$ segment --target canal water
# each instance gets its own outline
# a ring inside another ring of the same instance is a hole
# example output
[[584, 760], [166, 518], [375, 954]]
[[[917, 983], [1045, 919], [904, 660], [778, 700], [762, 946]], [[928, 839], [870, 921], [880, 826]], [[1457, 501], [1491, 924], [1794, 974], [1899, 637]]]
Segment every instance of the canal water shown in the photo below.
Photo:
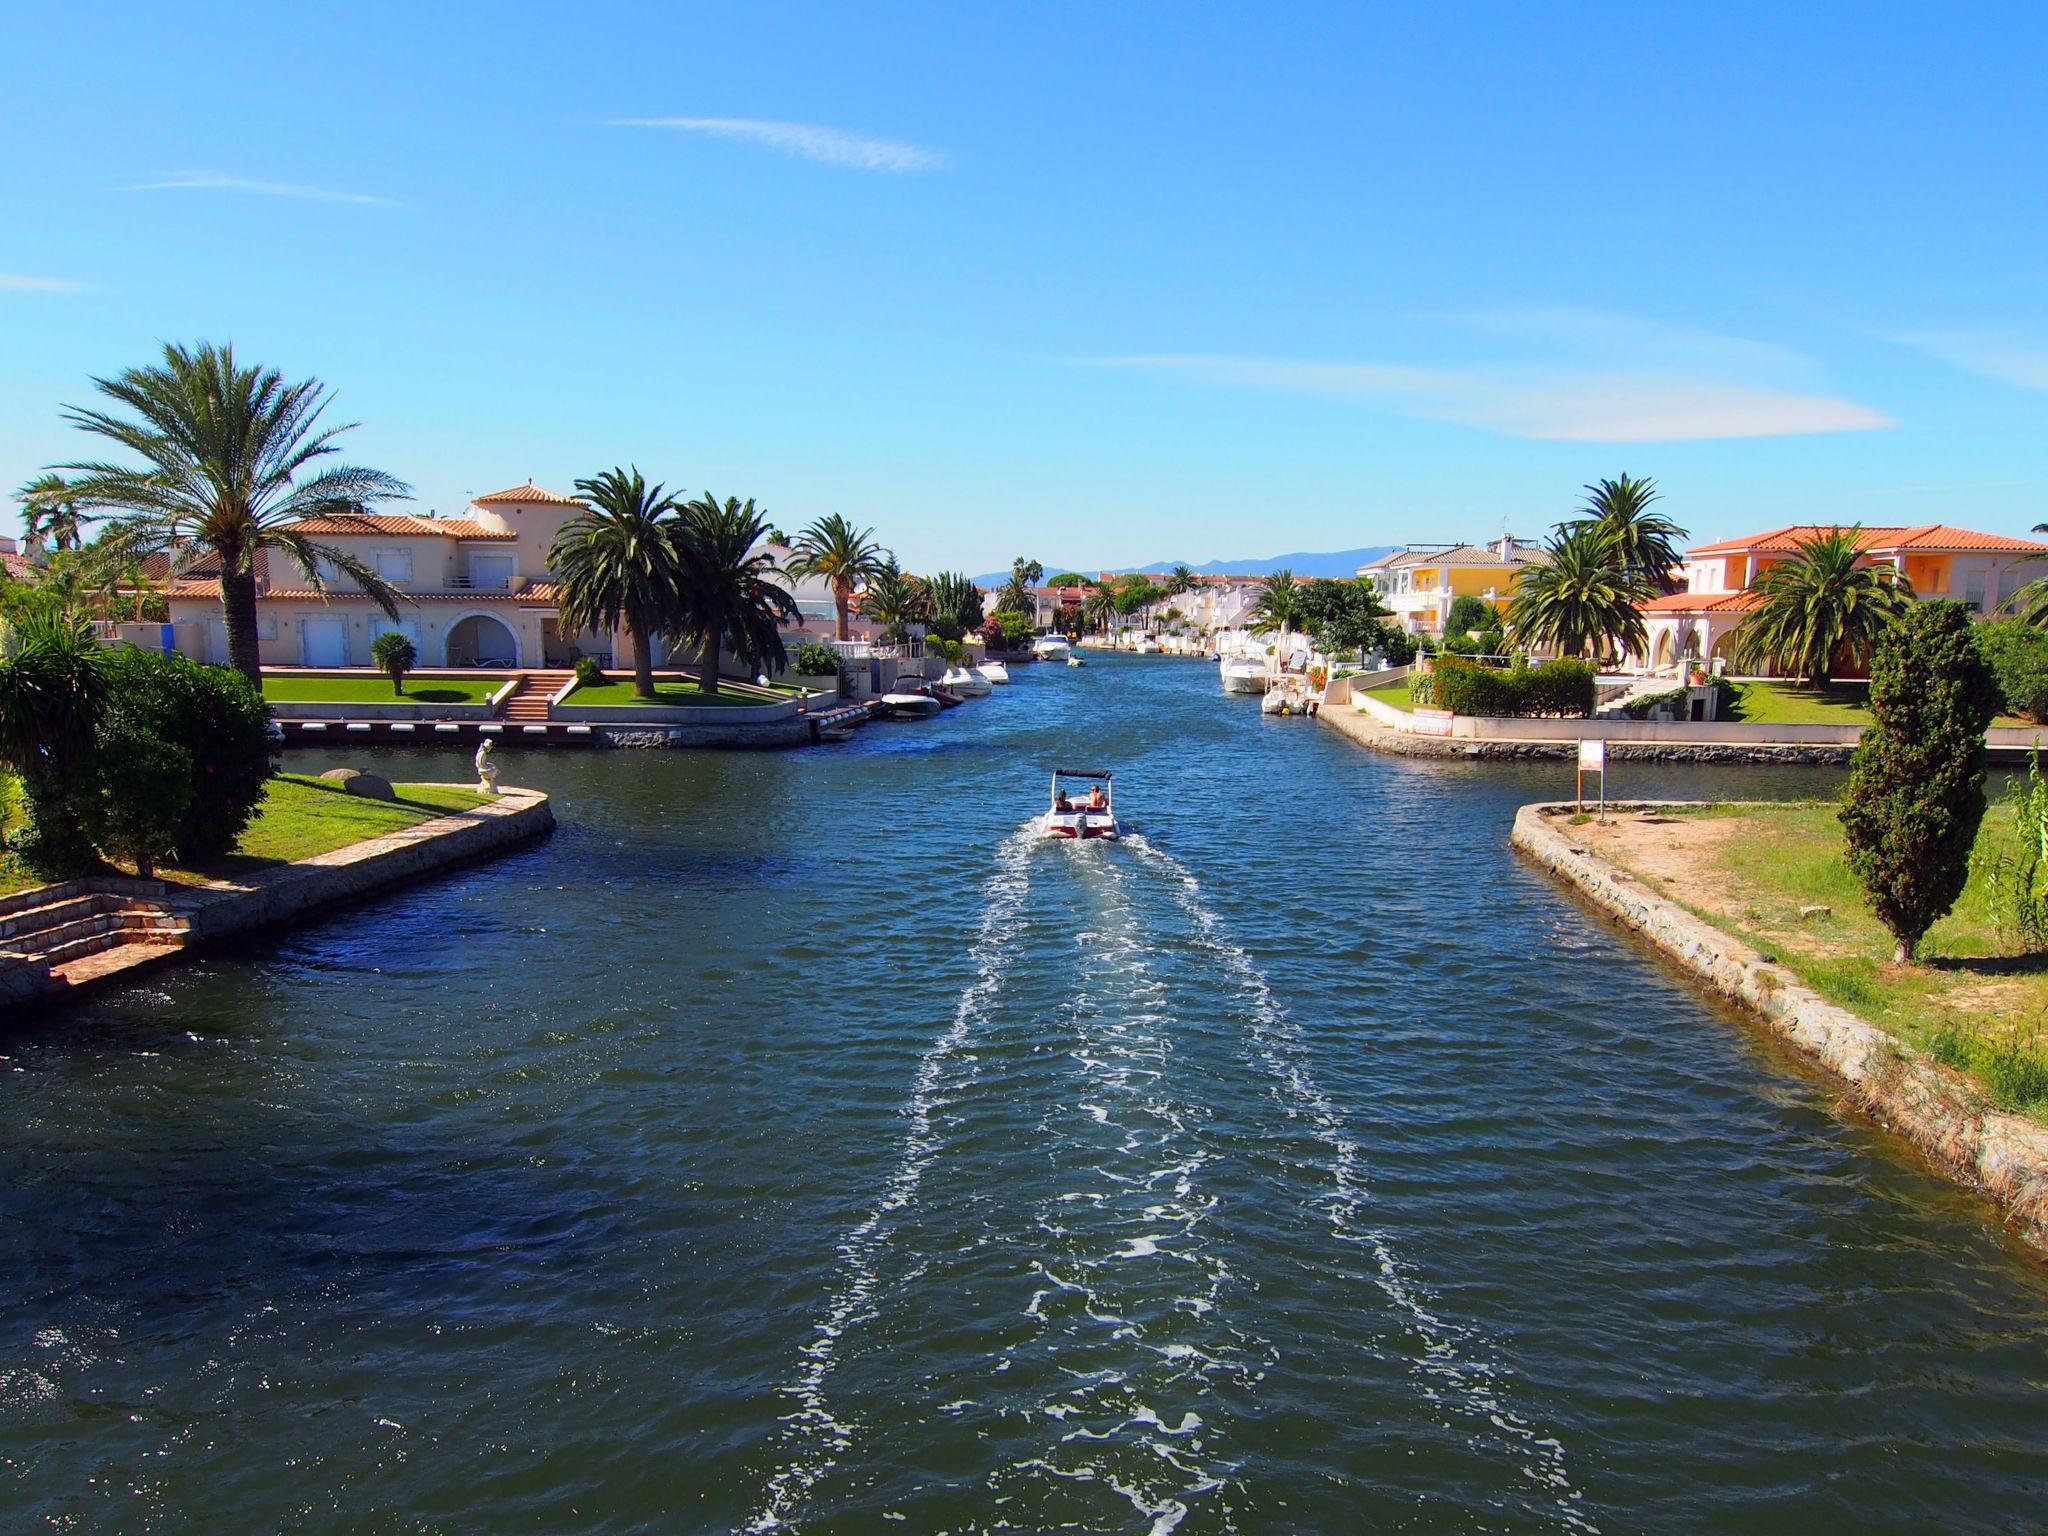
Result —
[[[11, 1530], [313, 1531], [1862, 1532], [2040, 1530], [2048, 1475], [2048, 1284], [1974, 1203], [1856, 1124], [1752, 1031], [1516, 860], [1505, 840], [1517, 804], [1566, 792], [1569, 768], [1391, 760], [1219, 693], [1207, 665], [1138, 657], [1018, 671], [1015, 685], [928, 724], [872, 726], [848, 746], [787, 754], [514, 754], [507, 777], [553, 791], [562, 827], [547, 844], [159, 978], [0, 1041], [0, 1524]], [[1052, 765], [1115, 768], [1119, 810], [1142, 834], [1119, 846], [1049, 845], [1029, 835]], [[1758, 796], [1833, 787], [1818, 771], [1615, 768], [1617, 793]], [[380, 758], [403, 777], [461, 777], [464, 759]]]

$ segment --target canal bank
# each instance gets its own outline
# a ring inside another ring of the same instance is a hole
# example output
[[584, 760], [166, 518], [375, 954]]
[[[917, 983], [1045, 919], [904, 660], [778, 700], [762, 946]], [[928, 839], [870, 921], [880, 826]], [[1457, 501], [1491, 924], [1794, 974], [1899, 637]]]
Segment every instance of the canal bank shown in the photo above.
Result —
[[[1403, 760], [1217, 695], [1212, 668], [1105, 654], [1083, 669], [1020, 668], [1001, 708], [949, 711], [944, 729], [867, 729], [832, 753], [532, 753], [516, 763], [561, 822], [551, 838], [111, 990], [5, 1046], [0, 1063], [0, 1373], [0, 1495], [22, 1524], [181, 1529], [745, 1529], [770, 1513], [794, 1530], [1239, 1531], [1782, 1533], [2008, 1529], [2039, 1501], [2048, 1280], [1981, 1208], [1873, 1127], [1842, 1120], [1809, 1072], [1614, 926], [1575, 909], [1505, 842], [1517, 806], [1570, 793], [1568, 765]], [[1025, 836], [1054, 764], [1110, 766], [1132, 841], [1074, 849]], [[1810, 794], [1832, 769], [1644, 765], [1662, 799]], [[456, 751], [393, 753], [380, 773], [447, 781], [467, 765]]]
[[[1736, 1002], [1845, 1092], [1847, 1104], [1900, 1137], [1947, 1177], [1988, 1197], [2009, 1228], [2038, 1251], [2048, 1254], [2048, 1130], [2023, 1116], [1999, 1111], [1961, 1074], [1942, 1068], [1904, 1040], [1820, 996], [1769, 956], [1648, 887], [1640, 877], [1603, 858], [1571, 834], [1571, 802], [1526, 805], [1517, 812], [1510, 839], [1517, 849], [1604, 915], [1623, 926], [1712, 990]], [[1611, 803], [1609, 815], [1669, 809], [1680, 802]]]

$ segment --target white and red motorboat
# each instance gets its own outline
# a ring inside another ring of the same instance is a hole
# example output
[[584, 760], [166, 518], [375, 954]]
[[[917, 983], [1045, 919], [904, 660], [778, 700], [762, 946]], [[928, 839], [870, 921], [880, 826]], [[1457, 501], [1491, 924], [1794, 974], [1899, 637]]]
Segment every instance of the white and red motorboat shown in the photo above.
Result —
[[[1119, 838], [1122, 830], [1114, 814], [1112, 776], [1108, 771], [1056, 769], [1052, 777], [1052, 800], [1043, 822], [1045, 836], [1074, 839]], [[1082, 783], [1088, 785], [1086, 793], [1076, 793]]]

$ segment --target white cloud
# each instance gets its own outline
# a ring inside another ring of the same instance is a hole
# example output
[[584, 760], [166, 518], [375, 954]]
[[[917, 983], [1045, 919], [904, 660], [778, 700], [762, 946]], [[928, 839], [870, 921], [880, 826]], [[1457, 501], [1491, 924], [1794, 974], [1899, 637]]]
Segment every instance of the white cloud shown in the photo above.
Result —
[[1599, 442], [1652, 442], [1795, 435], [1877, 429], [1897, 424], [1889, 417], [1852, 401], [1822, 394], [1658, 372], [1620, 369], [1586, 370], [1513, 366], [1450, 369], [1371, 363], [1336, 363], [1174, 354], [1097, 359], [1096, 365], [1166, 373], [1215, 384], [1371, 399], [1408, 416], [1459, 423], [1520, 438]]
[[59, 293], [72, 293], [84, 291], [87, 285], [66, 279], [0, 272], [0, 291]]
[[667, 117], [617, 120], [611, 126], [669, 129], [745, 141], [824, 163], [861, 170], [900, 173], [936, 169], [945, 163], [942, 155], [920, 146], [809, 124], [739, 118]]
[[1959, 329], [1903, 334], [1893, 339], [1917, 348], [1953, 366], [2030, 389], [2048, 391], [2048, 349], [2009, 332], [1986, 329]]
[[268, 197], [368, 206], [387, 206], [385, 199], [371, 195], [333, 190], [309, 185], [266, 181], [208, 171], [173, 172], [153, 180], [132, 184], [122, 189], [129, 191], [182, 190], [216, 191]]

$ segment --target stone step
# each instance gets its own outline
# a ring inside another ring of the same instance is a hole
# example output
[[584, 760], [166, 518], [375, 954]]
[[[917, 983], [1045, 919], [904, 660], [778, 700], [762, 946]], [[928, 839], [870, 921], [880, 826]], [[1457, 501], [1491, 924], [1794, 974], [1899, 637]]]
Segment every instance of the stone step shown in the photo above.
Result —
[[102, 912], [104, 897], [89, 893], [52, 901], [44, 905], [24, 909], [0, 918], [0, 941], [8, 941], [6, 947], [18, 949], [24, 947], [19, 941], [30, 938], [44, 930]]

